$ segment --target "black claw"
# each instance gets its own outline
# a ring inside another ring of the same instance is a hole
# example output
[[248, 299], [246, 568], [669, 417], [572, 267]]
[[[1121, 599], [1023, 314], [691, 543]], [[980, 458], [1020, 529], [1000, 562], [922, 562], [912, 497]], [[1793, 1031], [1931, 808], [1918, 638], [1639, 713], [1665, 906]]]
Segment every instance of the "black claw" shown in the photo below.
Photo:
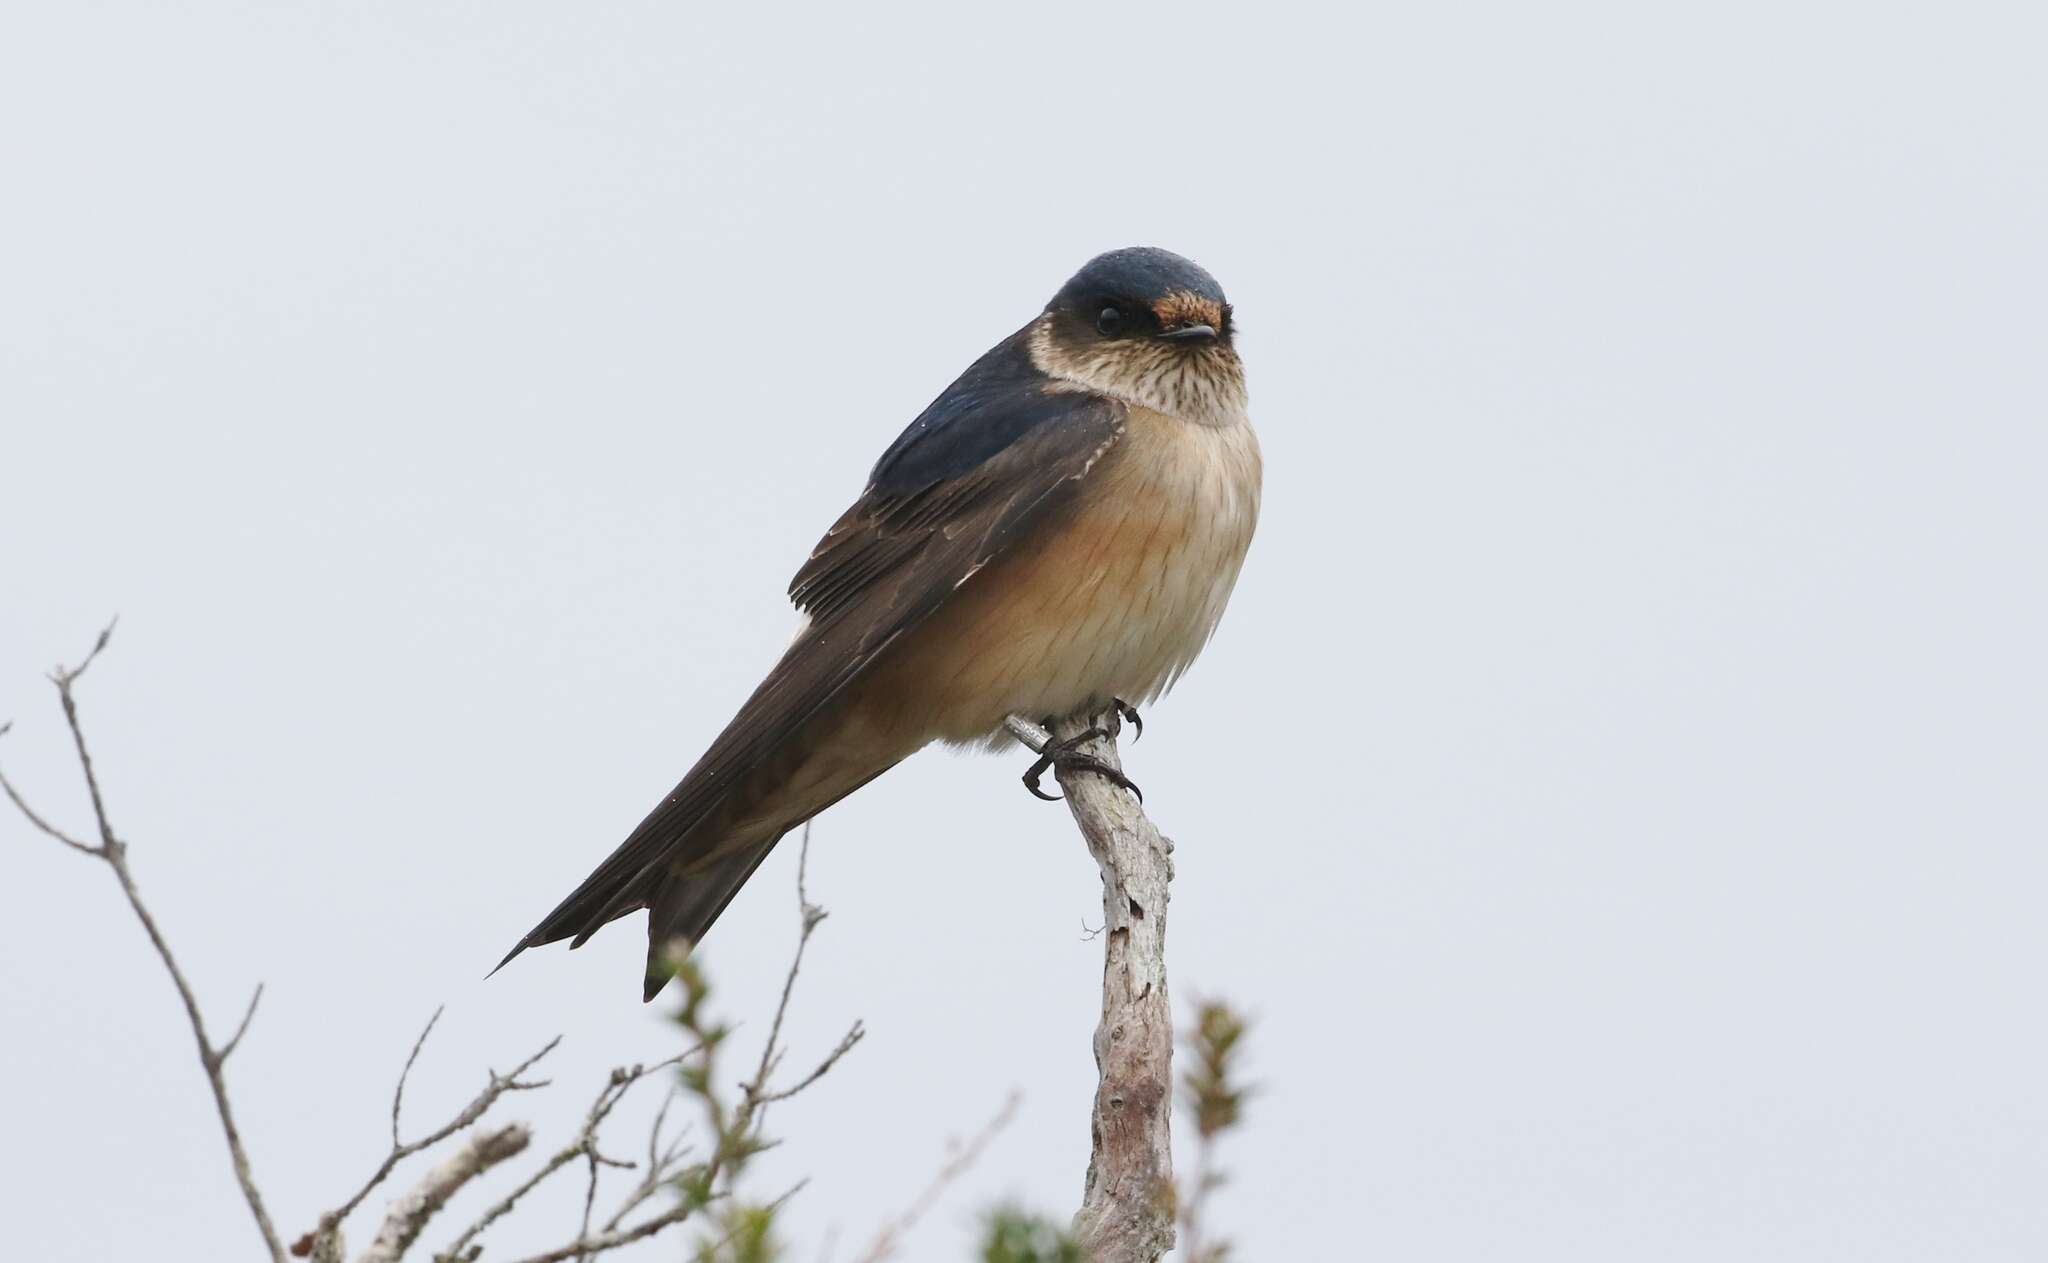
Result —
[[1025, 787], [1035, 796], [1046, 801], [1059, 801], [1062, 796], [1046, 793], [1041, 786], [1043, 774], [1054, 767], [1093, 772], [1132, 792], [1142, 805], [1143, 795], [1138, 786], [1120, 771], [1095, 756], [1078, 752], [1077, 747], [1093, 740], [1110, 736], [1104, 729], [1091, 728], [1069, 739], [1049, 742], [1022, 777]]
[[1142, 791], [1137, 784], [1120, 771], [1092, 755], [1075, 755], [1070, 765], [1076, 769], [1092, 771], [1133, 794], [1140, 804], [1144, 803]]
[[1046, 767], [1051, 765], [1035, 763], [1023, 776], [1023, 782], [1028, 791], [1036, 797], [1045, 801], [1052, 802], [1060, 801], [1064, 796], [1045, 792], [1041, 787], [1040, 779]]
[[1142, 738], [1144, 727], [1143, 720], [1137, 708], [1119, 698], [1112, 699], [1115, 708], [1122, 719], [1131, 724], [1134, 730], [1133, 743]]

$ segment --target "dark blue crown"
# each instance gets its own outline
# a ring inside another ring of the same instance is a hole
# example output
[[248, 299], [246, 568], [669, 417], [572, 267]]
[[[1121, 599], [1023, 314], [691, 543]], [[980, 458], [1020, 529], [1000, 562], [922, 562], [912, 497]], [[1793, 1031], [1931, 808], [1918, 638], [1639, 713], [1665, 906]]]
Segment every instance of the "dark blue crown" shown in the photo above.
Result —
[[1063, 301], [1104, 298], [1134, 301], [1147, 305], [1171, 292], [1187, 291], [1220, 304], [1226, 301], [1221, 287], [1214, 277], [1192, 261], [1166, 250], [1154, 247], [1131, 247], [1100, 254], [1078, 271], [1053, 299], [1052, 306], [1061, 306]]

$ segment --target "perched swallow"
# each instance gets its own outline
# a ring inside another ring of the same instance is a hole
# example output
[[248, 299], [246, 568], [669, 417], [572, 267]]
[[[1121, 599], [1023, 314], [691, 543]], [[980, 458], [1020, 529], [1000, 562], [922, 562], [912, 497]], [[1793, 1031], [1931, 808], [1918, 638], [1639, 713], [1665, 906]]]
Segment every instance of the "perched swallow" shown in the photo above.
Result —
[[861, 497], [823, 537], [788, 589], [804, 620], [781, 659], [703, 756], [620, 847], [507, 954], [570, 937], [578, 947], [606, 923], [643, 907], [650, 910], [646, 1000], [665, 985], [669, 944], [698, 942], [783, 835], [933, 741], [1002, 747], [1006, 716], [1083, 717], [1156, 699], [1177, 680], [1212, 636], [1240, 570], [1259, 515], [1262, 471], [1228, 304], [1216, 280], [1193, 262], [1158, 248], [1129, 248], [1098, 256], [1072, 277], [1039, 315], [970, 365], [882, 454]]

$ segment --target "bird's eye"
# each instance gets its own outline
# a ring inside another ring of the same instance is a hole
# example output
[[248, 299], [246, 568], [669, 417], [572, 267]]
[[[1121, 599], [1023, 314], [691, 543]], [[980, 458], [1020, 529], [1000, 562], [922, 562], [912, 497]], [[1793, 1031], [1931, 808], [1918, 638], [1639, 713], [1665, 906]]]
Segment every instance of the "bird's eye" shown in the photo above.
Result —
[[1096, 319], [1096, 327], [1100, 333], [1106, 336], [1114, 335], [1122, 329], [1125, 318], [1121, 310], [1113, 305], [1101, 310]]

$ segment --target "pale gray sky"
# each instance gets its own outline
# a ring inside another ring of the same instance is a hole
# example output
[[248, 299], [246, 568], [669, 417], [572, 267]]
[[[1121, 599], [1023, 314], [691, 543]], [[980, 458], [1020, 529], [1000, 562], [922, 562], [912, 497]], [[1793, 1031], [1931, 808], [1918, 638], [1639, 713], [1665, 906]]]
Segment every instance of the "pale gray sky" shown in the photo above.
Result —
[[[2048, 508], [2048, 145], [2038, 5], [1426, 6], [1345, 14], [1249, 5], [769, 12], [731, 4], [17, 5], [0, 40], [1, 709], [7, 767], [69, 822], [83, 815], [43, 671], [124, 618], [84, 701], [145, 889], [221, 1023], [261, 978], [271, 995], [233, 1070], [250, 1145], [283, 1226], [295, 1233], [377, 1158], [391, 1075], [433, 1005], [450, 1007], [410, 1094], [422, 1121], [553, 1032], [559, 1092], [518, 1107], [565, 1128], [606, 1066], [672, 1048], [660, 1011], [638, 1005], [639, 923], [482, 973], [634, 824], [727, 718], [789, 634], [783, 583], [900, 426], [1095, 251], [1148, 242], [1196, 257], [1236, 301], [1268, 468], [1265, 520], [1222, 633], [1128, 757], [1180, 855], [1171, 940], [1178, 996], [1225, 995], [1254, 1012], [1256, 1099], [1217, 1213], [1250, 1258], [2038, 1260], [2048, 1249], [2048, 777]], [[837, 1230], [844, 1258], [1015, 1085], [1025, 1112], [912, 1243], [911, 1261], [963, 1259], [978, 1209], [1004, 1194], [1065, 1214], [1081, 1189], [1099, 956], [1094, 872], [1061, 810], [1024, 795], [1016, 761], [927, 753], [820, 819], [811, 881], [832, 912], [798, 999], [798, 1060], [864, 1017], [870, 1040], [779, 1124], [762, 1185], [811, 1174], [789, 1222], [807, 1249]], [[0, 821], [0, 1075], [9, 1253], [39, 1260], [255, 1257], [175, 1001], [104, 871]], [[758, 1031], [793, 934], [791, 847], [736, 902], [705, 950], [726, 1001]]]

